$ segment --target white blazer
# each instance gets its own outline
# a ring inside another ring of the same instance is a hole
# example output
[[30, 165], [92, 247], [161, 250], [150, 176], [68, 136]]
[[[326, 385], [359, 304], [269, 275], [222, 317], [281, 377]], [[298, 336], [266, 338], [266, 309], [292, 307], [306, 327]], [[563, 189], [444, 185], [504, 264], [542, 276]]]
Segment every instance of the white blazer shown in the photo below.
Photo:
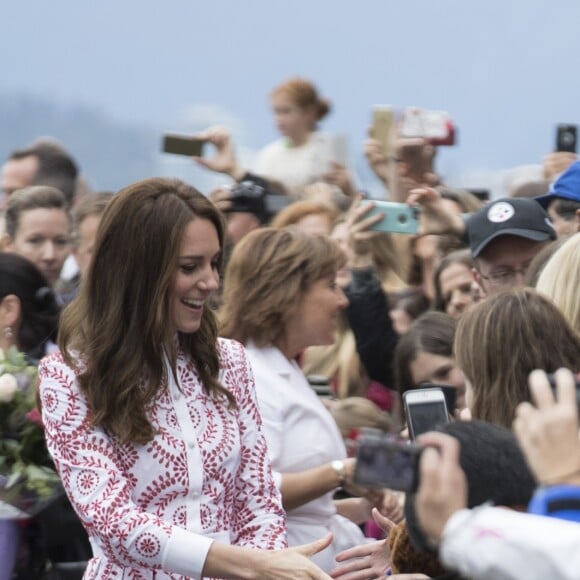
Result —
[[[275, 347], [258, 348], [252, 342], [246, 346], [249, 361], [253, 369], [258, 401], [263, 421], [263, 428], [267, 443], [275, 481], [280, 486], [282, 474], [307, 470], [337, 459], [343, 459], [347, 457], [342, 437], [334, 420], [310, 386], [296, 362], [291, 362]], [[335, 536], [331, 546], [313, 558], [316, 564], [328, 572], [337, 565], [334, 559], [337, 553], [366, 541], [359, 527], [349, 520], [337, 514], [332, 491], [287, 513], [288, 545], [295, 546], [324, 537], [331, 530]]]

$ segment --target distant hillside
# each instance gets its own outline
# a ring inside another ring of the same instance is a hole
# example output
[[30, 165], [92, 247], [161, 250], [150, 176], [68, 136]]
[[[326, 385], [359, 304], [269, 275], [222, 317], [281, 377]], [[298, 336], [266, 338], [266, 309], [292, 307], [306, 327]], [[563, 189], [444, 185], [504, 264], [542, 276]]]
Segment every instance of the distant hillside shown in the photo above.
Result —
[[24, 147], [39, 136], [51, 136], [61, 141], [74, 156], [92, 188], [115, 190], [136, 180], [155, 174], [155, 155], [159, 145], [159, 132], [150, 127], [137, 126], [117, 121], [98, 109], [83, 105], [67, 105], [32, 95], [9, 93], [0, 93], [0, 161], [4, 160], [12, 150]]

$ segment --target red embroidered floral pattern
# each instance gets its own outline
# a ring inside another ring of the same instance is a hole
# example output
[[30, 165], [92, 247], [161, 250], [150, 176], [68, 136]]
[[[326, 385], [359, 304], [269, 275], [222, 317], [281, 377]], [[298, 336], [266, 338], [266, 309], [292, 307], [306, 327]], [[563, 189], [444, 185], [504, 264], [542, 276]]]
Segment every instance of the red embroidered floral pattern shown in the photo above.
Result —
[[188, 530], [186, 550], [195, 555], [197, 534], [225, 536], [233, 544], [263, 548], [285, 547], [285, 522], [279, 494], [274, 486], [266, 451], [266, 444], [259, 428], [261, 421], [256, 402], [252, 376], [242, 346], [232, 341], [220, 340], [221, 382], [236, 398], [237, 408], [230, 409], [225, 402], [209, 397], [202, 387], [193, 363], [182, 354], [178, 358], [179, 393], [174, 387], [164, 384], [159, 398], [150, 409], [150, 419], [158, 433], [147, 445], [118, 445], [101, 430], [90, 425], [86, 404], [76, 384], [75, 371], [67, 366], [58, 353], [44, 359], [39, 368], [41, 399], [48, 446], [66, 489], [95, 547], [95, 557], [89, 565], [84, 578], [106, 580], [117, 578], [174, 579], [184, 578], [171, 570], [184, 569], [178, 554], [183, 554], [183, 544], [176, 550], [177, 529]]

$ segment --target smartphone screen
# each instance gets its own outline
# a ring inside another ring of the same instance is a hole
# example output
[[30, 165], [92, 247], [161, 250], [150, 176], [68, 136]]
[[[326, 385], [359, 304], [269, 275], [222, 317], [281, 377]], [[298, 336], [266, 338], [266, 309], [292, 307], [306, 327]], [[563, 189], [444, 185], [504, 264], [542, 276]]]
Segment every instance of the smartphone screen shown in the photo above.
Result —
[[388, 441], [383, 438], [368, 438], [364, 437], [359, 440], [359, 446], [357, 451], [354, 478], [355, 483], [367, 487], [385, 487], [396, 490], [408, 492], [414, 491], [418, 486], [418, 463], [423, 447], [403, 442]]
[[163, 138], [163, 143], [162, 152], [186, 156], [194, 156], [198, 157], [202, 156], [203, 152], [204, 141], [196, 138], [180, 135], [166, 134]]
[[410, 437], [413, 440], [423, 433], [428, 432], [438, 425], [449, 422], [449, 415], [443, 391], [439, 388], [427, 388], [423, 389], [415, 389], [405, 392], [403, 396], [404, 406]]

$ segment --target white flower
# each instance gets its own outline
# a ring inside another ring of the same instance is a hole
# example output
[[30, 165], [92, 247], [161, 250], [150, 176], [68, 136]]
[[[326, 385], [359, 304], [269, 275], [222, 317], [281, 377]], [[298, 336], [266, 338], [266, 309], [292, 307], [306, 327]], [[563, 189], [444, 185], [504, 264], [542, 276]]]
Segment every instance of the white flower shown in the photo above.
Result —
[[8, 403], [13, 400], [14, 395], [18, 389], [17, 379], [11, 374], [8, 373], [0, 376], [0, 402]]

